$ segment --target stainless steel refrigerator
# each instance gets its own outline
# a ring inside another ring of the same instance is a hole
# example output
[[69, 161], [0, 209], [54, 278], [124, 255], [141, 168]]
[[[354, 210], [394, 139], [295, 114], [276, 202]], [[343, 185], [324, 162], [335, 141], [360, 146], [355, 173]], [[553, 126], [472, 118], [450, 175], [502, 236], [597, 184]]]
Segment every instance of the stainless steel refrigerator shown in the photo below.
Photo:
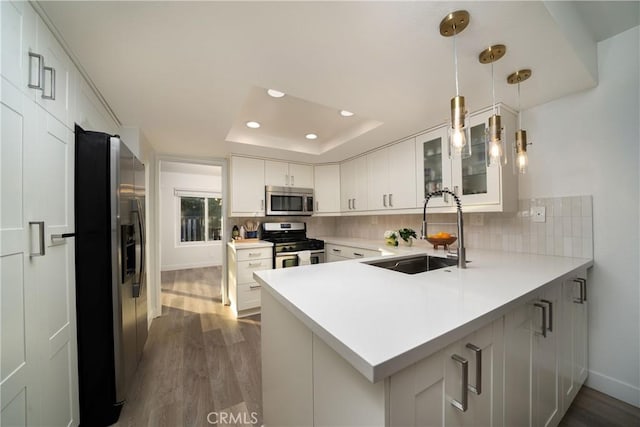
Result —
[[90, 426], [107, 426], [117, 421], [141, 357], [147, 334], [147, 298], [145, 260], [145, 179], [144, 166], [118, 137], [99, 132], [86, 131], [76, 125], [75, 132], [75, 188], [76, 298], [80, 407], [80, 424]]

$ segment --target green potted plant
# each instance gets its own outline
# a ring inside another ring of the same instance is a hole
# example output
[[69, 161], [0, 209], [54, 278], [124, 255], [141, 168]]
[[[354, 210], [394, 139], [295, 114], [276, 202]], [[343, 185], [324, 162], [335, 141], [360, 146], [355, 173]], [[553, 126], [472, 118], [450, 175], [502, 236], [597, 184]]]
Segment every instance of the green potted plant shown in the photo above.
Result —
[[397, 232], [390, 230], [386, 230], [384, 234], [385, 241], [387, 245], [392, 246], [398, 246], [397, 236]]
[[399, 230], [398, 229], [398, 233], [407, 246], [411, 246], [413, 242], [413, 238], [417, 238], [417, 234], [416, 233], [413, 229], [409, 228], [403, 228]]

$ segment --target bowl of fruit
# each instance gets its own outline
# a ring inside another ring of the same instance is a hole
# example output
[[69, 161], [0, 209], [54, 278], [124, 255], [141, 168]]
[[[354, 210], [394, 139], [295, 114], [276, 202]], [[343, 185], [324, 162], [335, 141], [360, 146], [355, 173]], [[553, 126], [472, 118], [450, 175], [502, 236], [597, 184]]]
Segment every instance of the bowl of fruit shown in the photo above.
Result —
[[441, 245], [445, 250], [448, 250], [449, 245], [453, 243], [457, 240], [457, 237], [450, 234], [446, 232], [438, 232], [440, 233], [429, 235], [427, 237], [427, 241], [433, 245], [435, 250]]

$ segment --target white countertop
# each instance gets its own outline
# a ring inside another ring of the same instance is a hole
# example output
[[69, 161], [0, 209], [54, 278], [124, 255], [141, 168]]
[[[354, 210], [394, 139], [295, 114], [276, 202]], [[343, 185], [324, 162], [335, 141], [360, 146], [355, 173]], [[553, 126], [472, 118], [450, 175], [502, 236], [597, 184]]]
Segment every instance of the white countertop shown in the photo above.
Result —
[[241, 249], [261, 248], [266, 247], [272, 247], [274, 243], [260, 240], [259, 241], [245, 242], [231, 241], [226, 244], [234, 250]]
[[[254, 278], [269, 292], [310, 329], [372, 382], [377, 382], [430, 355], [501, 316], [533, 296], [534, 292], [547, 283], [564, 276], [568, 277], [578, 269], [591, 266], [594, 261], [586, 259], [467, 249], [467, 258], [470, 262], [467, 269], [448, 268], [412, 275], [391, 271], [362, 263], [362, 259], [283, 269], [254, 272]], [[368, 241], [372, 246], [364, 246], [365, 240], [324, 238], [326, 242], [375, 249], [394, 250], [401, 254], [416, 253], [444, 256], [444, 250], [435, 251], [421, 242], [413, 247], [387, 247], [383, 243]]]

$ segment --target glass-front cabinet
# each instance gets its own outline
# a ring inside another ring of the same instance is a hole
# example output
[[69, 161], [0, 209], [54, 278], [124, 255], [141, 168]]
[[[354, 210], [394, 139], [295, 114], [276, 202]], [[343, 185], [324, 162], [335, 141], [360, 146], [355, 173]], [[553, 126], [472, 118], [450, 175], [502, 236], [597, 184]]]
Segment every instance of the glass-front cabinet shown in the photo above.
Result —
[[[418, 200], [418, 206], [422, 207], [427, 194], [434, 191], [446, 189], [452, 190], [451, 169], [451, 164], [448, 153], [447, 126], [443, 125], [417, 137], [416, 140], [416, 161]], [[435, 196], [429, 200], [429, 207], [446, 207], [450, 205], [450, 197]]]
[[[471, 139], [471, 156], [463, 159], [449, 157], [447, 124], [433, 129], [416, 138], [416, 158], [418, 193], [418, 206], [422, 206], [427, 193], [448, 188], [460, 197], [465, 211], [513, 211], [517, 209], [517, 174], [513, 173], [511, 153], [515, 129], [515, 113], [501, 106], [498, 111], [502, 118], [507, 145], [505, 149], [509, 163], [505, 166], [488, 167], [485, 143], [485, 131], [488, 119], [493, 113], [491, 108], [473, 114], [469, 120]], [[432, 197], [429, 203], [429, 208], [454, 208], [452, 197]]]

